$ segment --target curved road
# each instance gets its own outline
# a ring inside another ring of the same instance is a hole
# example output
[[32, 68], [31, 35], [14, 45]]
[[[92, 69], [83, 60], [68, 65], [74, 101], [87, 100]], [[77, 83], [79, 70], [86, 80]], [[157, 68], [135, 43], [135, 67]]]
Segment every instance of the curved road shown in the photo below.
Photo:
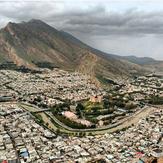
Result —
[[[78, 133], [83, 132], [87, 134], [91, 134], [93, 135], [109, 133], [115, 132], [119, 130], [121, 130], [130, 126], [133, 124], [135, 124], [141, 119], [148, 116], [156, 107], [154, 106], [147, 106], [142, 109], [138, 111], [133, 115], [129, 117], [128, 117], [121, 121], [116, 124], [102, 127], [101, 128], [83, 129], [74, 129], [67, 126], [61, 122], [56, 118], [49, 113], [46, 112], [42, 113], [37, 113], [40, 114], [45, 122], [46, 123], [48, 122], [50, 128], [52, 128], [56, 131], [59, 128], [59, 129], [61, 132], [69, 134], [70, 133], [74, 134]], [[19, 105], [23, 108], [29, 111], [29, 112], [33, 112], [40, 111], [41, 109], [33, 105], [24, 103], [20, 103]], [[52, 119], [56, 124], [56, 125], [50, 120]], [[57, 127], [58, 125], [59, 127]]]

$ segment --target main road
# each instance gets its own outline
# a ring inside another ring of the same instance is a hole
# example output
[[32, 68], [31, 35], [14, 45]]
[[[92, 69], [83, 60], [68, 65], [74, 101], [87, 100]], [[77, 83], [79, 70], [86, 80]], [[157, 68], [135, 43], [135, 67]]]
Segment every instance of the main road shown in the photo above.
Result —
[[[138, 111], [133, 115], [122, 120], [115, 124], [106, 126], [99, 128], [81, 129], [74, 129], [67, 126], [61, 122], [56, 118], [48, 112], [44, 112], [38, 113], [42, 118], [46, 125], [47, 123], [49, 128], [54, 130], [55, 131], [59, 129], [60, 131], [66, 134], [73, 134], [84, 133], [87, 135], [91, 134], [92, 135], [102, 134], [115, 132], [119, 130], [121, 130], [130, 126], [133, 124], [135, 124], [141, 119], [146, 117], [152, 112], [156, 109], [156, 108], [157, 107], [149, 105], [151, 106], [146, 106], [140, 110]], [[26, 103], [18, 103], [22, 108], [30, 112], [39, 112], [42, 110], [34, 105], [33, 105]]]

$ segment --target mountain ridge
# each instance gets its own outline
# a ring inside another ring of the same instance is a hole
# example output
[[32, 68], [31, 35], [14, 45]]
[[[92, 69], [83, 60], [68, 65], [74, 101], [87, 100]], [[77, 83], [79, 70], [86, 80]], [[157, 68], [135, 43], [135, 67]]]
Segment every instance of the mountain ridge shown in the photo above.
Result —
[[131, 62], [141, 65], [155, 64], [156, 63], [162, 62], [160, 59], [160, 61], [155, 59], [151, 57], [139, 57], [132, 55], [130, 56], [125, 56], [121, 57], [129, 61], [130, 62]]
[[144, 68], [139, 65], [128, 61], [111, 54], [108, 54], [93, 48], [87, 45], [70, 34], [66, 32], [58, 30], [52, 27], [40, 20], [33, 19], [27, 22], [17, 23], [13, 23], [9, 22], [6, 27], [2, 28], [0, 31], [0, 62], [2, 63], [7, 61], [11, 61], [18, 65], [23, 65], [32, 68], [38, 67], [37, 63], [41, 63], [43, 62], [50, 63], [59, 68], [71, 71], [78, 71], [95, 77], [100, 76], [104, 78], [121, 79], [132, 75], [147, 72]]

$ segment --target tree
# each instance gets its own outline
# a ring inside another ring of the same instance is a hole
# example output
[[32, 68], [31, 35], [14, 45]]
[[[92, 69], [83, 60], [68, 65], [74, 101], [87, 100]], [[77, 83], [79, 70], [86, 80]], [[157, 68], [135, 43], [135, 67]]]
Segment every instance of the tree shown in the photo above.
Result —
[[57, 128], [56, 133], [57, 137], [60, 133], [60, 129], [58, 128]]
[[84, 106], [80, 103], [79, 103], [76, 108], [76, 112], [79, 118], [82, 118], [83, 116], [82, 111], [84, 110]]
[[49, 126], [49, 123], [47, 121], [46, 126]]
[[80, 103], [79, 102], [76, 108], [76, 110], [84, 110], [84, 106]]
[[125, 106], [126, 109], [129, 110], [133, 109], [137, 106], [133, 103], [127, 103]]

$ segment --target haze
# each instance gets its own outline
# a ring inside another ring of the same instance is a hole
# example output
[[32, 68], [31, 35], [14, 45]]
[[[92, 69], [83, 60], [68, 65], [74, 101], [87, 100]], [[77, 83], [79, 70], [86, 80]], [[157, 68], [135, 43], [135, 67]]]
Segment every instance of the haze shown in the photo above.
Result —
[[29, 0], [23, 1], [23, 2], [19, 0], [15, 1], [6, 1], [0, 0], [0, 27], [4, 27], [9, 21], [16, 22], [27, 21], [31, 19], [40, 19], [60, 30], [63, 30], [72, 34], [77, 37], [84, 42], [96, 48], [106, 52], [115, 54], [120, 55], [133, 55], [143, 57], [154, 57], [152, 58], [163, 60], [163, 53], [162, 55], [163, 48], [162, 44], [163, 40], [163, 2], [156, 0], [145, 1], [127, 0], [116, 1], [106, 0], [94, 0], [90, 1], [86, 0], [69, 0], [55, 1], [37, 0], [33, 1]]

